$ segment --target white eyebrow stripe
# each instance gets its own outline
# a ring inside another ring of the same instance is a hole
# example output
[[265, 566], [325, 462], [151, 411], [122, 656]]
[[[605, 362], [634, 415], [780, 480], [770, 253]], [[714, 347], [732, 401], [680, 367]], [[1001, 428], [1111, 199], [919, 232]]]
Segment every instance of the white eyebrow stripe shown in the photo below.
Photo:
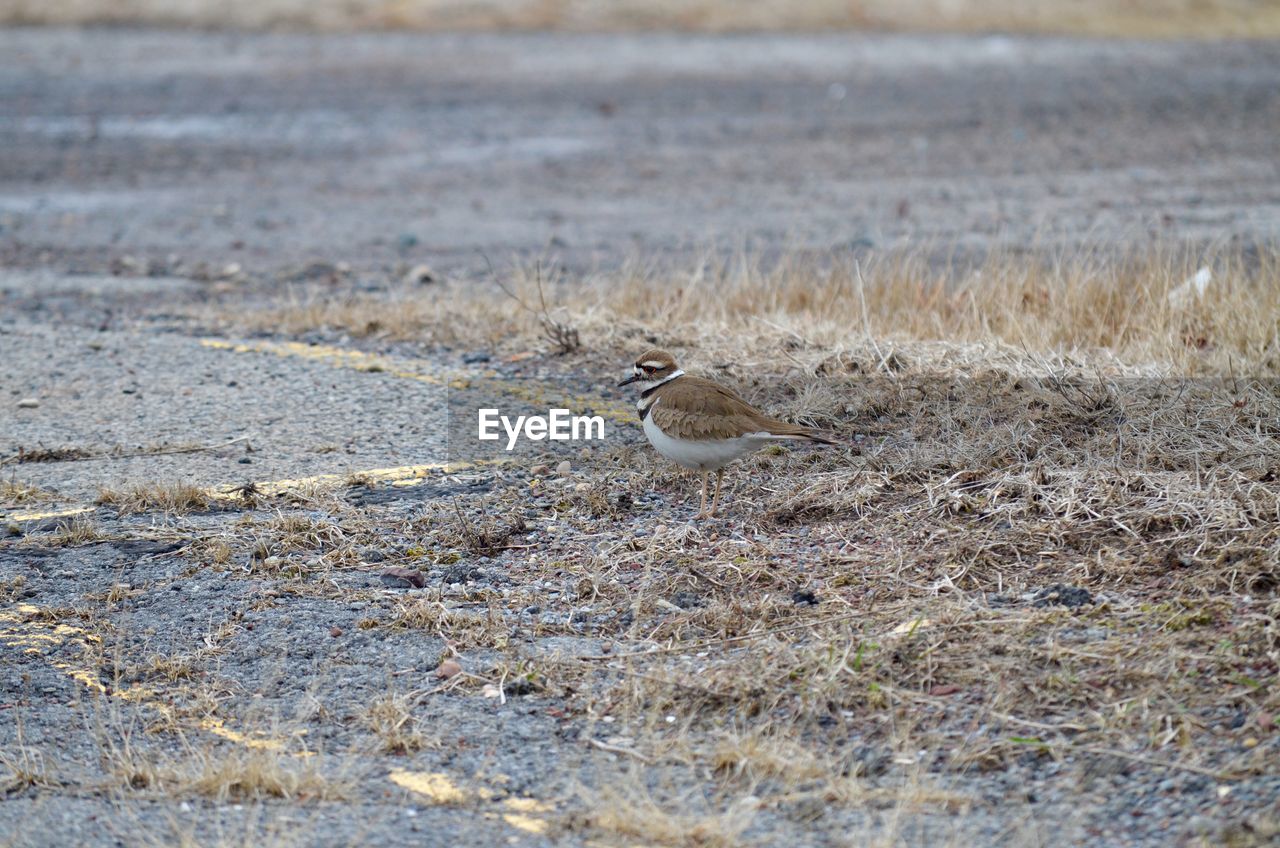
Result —
[[648, 368], [659, 369], [665, 367], [666, 363], [654, 360], [651, 360], [640, 363], [640, 368]]

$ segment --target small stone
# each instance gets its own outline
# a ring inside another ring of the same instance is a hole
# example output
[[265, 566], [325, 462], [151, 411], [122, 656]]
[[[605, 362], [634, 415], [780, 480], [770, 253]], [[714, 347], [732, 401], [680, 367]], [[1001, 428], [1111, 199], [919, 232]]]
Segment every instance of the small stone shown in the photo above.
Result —
[[238, 263], [232, 262], [223, 267], [221, 273], [222, 278], [229, 279], [236, 277], [242, 273], [242, 266]]
[[961, 687], [951, 684], [941, 684], [931, 687], [928, 694], [932, 696], [947, 696], [956, 694], [961, 691]]
[[569, 460], [562, 460], [556, 467], [556, 472], [559, 477], [566, 478], [570, 477], [572, 474], [572, 466]]
[[1033, 605], [1040, 608], [1056, 605], [1064, 606], [1072, 609], [1095, 603], [1094, 599], [1089, 591], [1081, 587], [1070, 586], [1062, 584], [1053, 584], [1034, 594]]
[[1257, 727], [1264, 732], [1269, 732], [1274, 726], [1274, 717], [1266, 711], [1257, 713], [1256, 720]]
[[336, 638], [342, 636], [344, 631], [338, 626], [332, 626], [329, 632], [331, 637]]
[[491, 361], [491, 356], [488, 352], [482, 351], [473, 351], [462, 355], [462, 362], [465, 364], [483, 364]]
[[403, 278], [404, 282], [410, 284], [424, 285], [436, 282], [438, 278], [433, 270], [430, 266], [423, 264], [419, 264], [410, 268]]
[[443, 679], [449, 679], [461, 673], [462, 669], [461, 665], [455, 660], [449, 659], [440, 663], [436, 671], [436, 677]]
[[40, 404], [39, 400], [35, 398], [22, 398], [17, 403], [17, 407], [23, 409], [31, 409], [38, 408]]
[[1257, 738], [1250, 736], [1243, 740], [1242, 744], [1245, 749], [1251, 749], [1255, 747], [1259, 744], [1259, 740]]
[[20, 524], [14, 521], [10, 521], [6, 523], [6, 534], [10, 536], [23, 536], [23, 530]]
[[549, 466], [545, 464], [538, 464], [531, 467], [530, 474], [534, 476], [544, 476], [550, 473], [551, 470]]
[[380, 577], [383, 584], [389, 588], [424, 588], [426, 584], [426, 577], [418, 570], [404, 567], [392, 566], [381, 572]]
[[583, 492], [589, 492], [592, 488], [592, 484], [585, 482], [580, 482], [574, 486], [576, 491]]

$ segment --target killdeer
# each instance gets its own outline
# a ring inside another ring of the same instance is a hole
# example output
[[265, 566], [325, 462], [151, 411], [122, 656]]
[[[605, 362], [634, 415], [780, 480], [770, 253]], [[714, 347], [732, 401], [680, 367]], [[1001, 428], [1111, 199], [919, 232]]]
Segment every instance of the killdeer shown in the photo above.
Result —
[[[713, 516], [719, 503], [724, 466], [774, 441], [790, 440], [832, 445], [836, 443], [812, 430], [769, 417], [753, 407], [733, 391], [710, 380], [684, 374], [670, 353], [655, 349], [644, 353], [635, 361], [633, 374], [617, 385], [640, 384], [642, 390], [637, 406], [646, 436], [660, 454], [679, 465], [702, 473], [702, 497], [697, 519]], [[708, 511], [708, 476], [711, 471], [716, 471], [716, 490]]]

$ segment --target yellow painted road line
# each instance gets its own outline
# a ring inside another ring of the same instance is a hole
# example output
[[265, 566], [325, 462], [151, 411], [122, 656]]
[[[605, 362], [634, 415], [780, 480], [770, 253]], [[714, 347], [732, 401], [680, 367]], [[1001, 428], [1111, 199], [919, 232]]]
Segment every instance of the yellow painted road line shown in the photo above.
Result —
[[[417, 772], [394, 768], [388, 776], [392, 782], [424, 798], [432, 804], [453, 806], [462, 805], [474, 800], [483, 802], [492, 800], [494, 792], [484, 787], [478, 787], [470, 793], [457, 785], [447, 774], [440, 772]], [[518, 797], [505, 799], [502, 803], [504, 813], [484, 813], [486, 818], [495, 819], [500, 818], [511, 827], [535, 835], [545, 834], [549, 828], [549, 823], [543, 816], [555, 810], [553, 804], [533, 798]]]
[[199, 341], [203, 347], [240, 353], [265, 353], [283, 357], [293, 357], [317, 361], [336, 367], [372, 373], [386, 373], [396, 377], [442, 386], [466, 387], [466, 380], [448, 375], [404, 366], [400, 361], [370, 353], [324, 345], [314, 345], [298, 342], [275, 342], [271, 341], [237, 342], [206, 338]]
[[[321, 474], [298, 478], [255, 482], [251, 484], [254, 491], [264, 496], [275, 496], [314, 485], [339, 484], [349, 481], [363, 479], [398, 487], [413, 487], [430, 478], [435, 471], [449, 474], [486, 465], [505, 464], [504, 459], [424, 464], [359, 470], [342, 473]], [[21, 522], [78, 515], [95, 511], [97, 507], [81, 506], [56, 510], [11, 513], [0, 518]], [[244, 484], [224, 484], [202, 490], [212, 499], [225, 501], [240, 499], [245, 488]]]
[[418, 361], [386, 357], [359, 351], [324, 345], [313, 345], [297, 342], [235, 342], [208, 338], [199, 340], [201, 345], [208, 348], [243, 353], [262, 353], [285, 357], [295, 357], [321, 362], [331, 366], [371, 373], [378, 373], [456, 389], [469, 389], [490, 392], [496, 397], [506, 396], [549, 408], [552, 403], [566, 405], [581, 413], [591, 412], [620, 423], [630, 423], [634, 418], [634, 410], [628, 405], [580, 394], [565, 394], [559, 386], [542, 381], [500, 377], [491, 370], [475, 373], [451, 373], [436, 371]]
[[[430, 463], [415, 465], [352, 471], [340, 474], [336, 473], [323, 474], [300, 478], [258, 482], [251, 484], [259, 494], [271, 496], [313, 485], [339, 483], [363, 478], [400, 487], [410, 487], [419, 484], [436, 472], [453, 473], [483, 464], [494, 464], [487, 462], [456, 462], [452, 463]], [[227, 484], [205, 490], [208, 495], [218, 500], [229, 500], [238, 498], [244, 490], [244, 485]]]
[[[173, 721], [174, 711], [161, 691], [135, 684], [126, 688], [114, 689], [103, 685], [96, 670], [81, 658], [70, 660], [55, 656], [66, 643], [80, 644], [82, 654], [94, 645], [101, 645], [101, 637], [80, 628], [51, 620], [44, 610], [29, 604], [19, 604], [0, 611], [0, 645], [21, 649], [25, 653], [40, 656], [51, 666], [96, 694], [138, 704], [154, 711], [167, 720]], [[207, 716], [196, 723], [199, 728], [216, 736], [249, 748], [274, 751], [283, 751], [287, 740], [243, 733], [228, 727], [222, 719]]]
[[87, 506], [81, 506], [62, 509], [43, 511], [31, 511], [15, 512], [0, 516], [9, 520], [24, 522], [29, 521], [34, 521], [51, 518], [67, 517], [94, 511], [95, 507]]
[[[380, 374], [458, 389], [466, 388], [490, 391], [497, 397], [505, 396], [522, 400], [535, 405], [567, 404], [582, 413], [591, 412], [620, 423], [631, 423], [635, 414], [629, 406], [589, 396], [560, 393], [559, 387], [540, 381], [500, 378], [491, 371], [469, 376], [432, 371], [418, 366], [414, 360], [397, 359], [332, 346], [270, 341], [238, 342], [206, 338], [198, 341], [202, 347], [239, 353], [255, 353], [307, 359], [335, 367]], [[436, 463], [354, 471], [255, 483], [256, 490], [263, 495], [272, 496], [310, 485], [340, 483], [354, 477], [362, 477], [396, 486], [415, 486], [435, 471], [450, 473], [479, 465], [500, 463], [504, 460], [483, 460], [472, 462]], [[78, 506], [61, 509], [16, 512], [0, 517], [18, 522], [73, 516], [94, 511], [95, 507]], [[205, 489], [207, 495], [217, 500], [233, 500], [241, 496], [244, 486], [228, 484]]]
[[510, 798], [503, 802], [508, 811], [501, 816], [510, 826], [534, 834], [544, 834], [548, 828], [548, 822], [534, 814], [544, 814], [554, 811], [554, 805], [531, 798]]
[[389, 778], [392, 782], [425, 798], [435, 805], [445, 805], [460, 804], [467, 800], [467, 796], [451, 779], [447, 774], [436, 772], [415, 772], [402, 769], [395, 769], [389, 773]]

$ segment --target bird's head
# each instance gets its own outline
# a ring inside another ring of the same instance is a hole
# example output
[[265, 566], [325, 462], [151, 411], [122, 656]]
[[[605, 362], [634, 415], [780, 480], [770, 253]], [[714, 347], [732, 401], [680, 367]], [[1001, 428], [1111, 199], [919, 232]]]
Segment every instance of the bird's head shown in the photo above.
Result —
[[643, 389], [648, 389], [674, 377], [681, 373], [673, 356], [668, 352], [654, 348], [644, 353], [635, 361], [632, 374], [618, 384], [620, 387], [639, 382]]

